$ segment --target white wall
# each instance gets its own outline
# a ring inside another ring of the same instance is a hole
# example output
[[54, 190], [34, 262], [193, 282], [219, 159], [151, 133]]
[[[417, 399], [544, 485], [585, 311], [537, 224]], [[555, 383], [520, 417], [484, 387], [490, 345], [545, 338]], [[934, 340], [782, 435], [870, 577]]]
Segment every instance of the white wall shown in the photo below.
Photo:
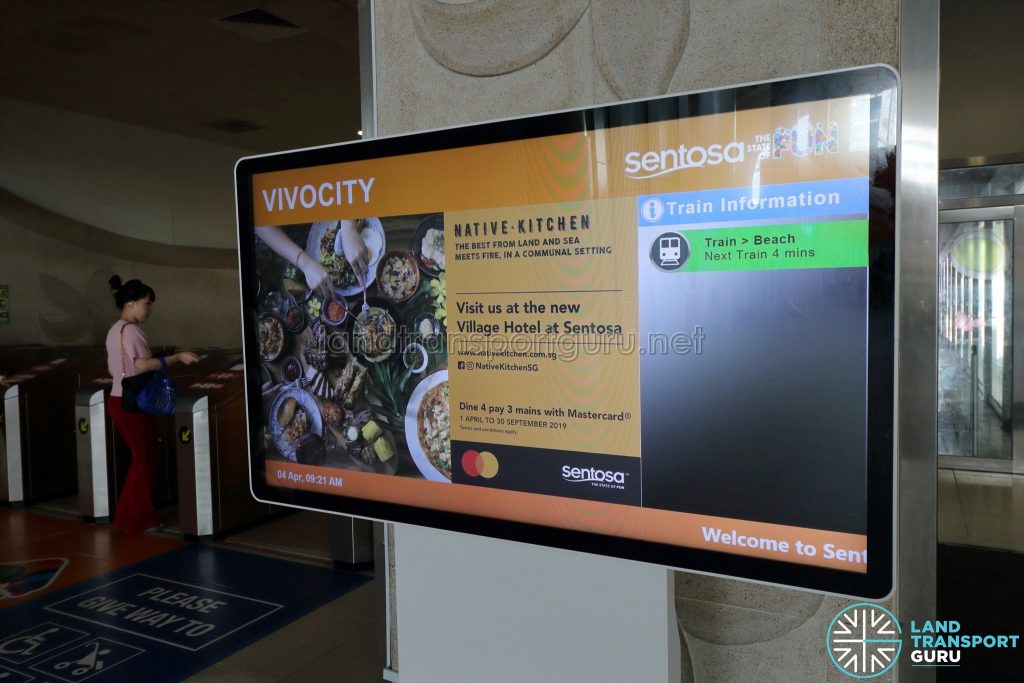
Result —
[[105, 282], [114, 272], [126, 279], [138, 277], [157, 289], [157, 309], [146, 328], [153, 345], [200, 346], [240, 346], [233, 175], [234, 162], [246, 153], [237, 149], [9, 99], [0, 99], [0, 189], [5, 191], [0, 210], [0, 282], [10, 286], [11, 324], [0, 326], [0, 343], [95, 344], [117, 315]]
[[71, 218], [117, 233], [166, 244], [227, 248], [235, 248], [234, 221], [233, 167], [236, 160], [247, 153], [243, 150], [21, 101], [0, 97], [0, 186], [35, 204]]

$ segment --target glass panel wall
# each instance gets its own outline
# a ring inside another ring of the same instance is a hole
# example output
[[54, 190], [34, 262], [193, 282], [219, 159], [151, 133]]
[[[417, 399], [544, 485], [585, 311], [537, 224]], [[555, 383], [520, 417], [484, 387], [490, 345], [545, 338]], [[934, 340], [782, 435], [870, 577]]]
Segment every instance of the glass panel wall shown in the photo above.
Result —
[[938, 310], [939, 330], [939, 454], [1007, 460], [1012, 458], [1011, 410], [1012, 404], [1012, 344], [1013, 220], [986, 220], [943, 224], [939, 226]]
[[947, 169], [940, 172], [939, 195], [941, 200], [1019, 195], [1024, 193], [1024, 163]]

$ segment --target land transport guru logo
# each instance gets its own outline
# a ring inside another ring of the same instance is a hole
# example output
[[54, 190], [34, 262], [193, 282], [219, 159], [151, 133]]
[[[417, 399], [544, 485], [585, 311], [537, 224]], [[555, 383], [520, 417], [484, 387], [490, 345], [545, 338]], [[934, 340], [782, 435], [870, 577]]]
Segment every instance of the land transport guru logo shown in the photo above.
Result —
[[902, 630], [896, 617], [885, 608], [868, 603], [858, 603], [841, 610], [832, 621], [826, 635], [826, 648], [832, 662], [845, 674], [854, 678], [872, 678], [882, 675], [894, 666], [902, 649]]
[[[882, 607], [868, 603], [858, 603], [841, 610], [832, 621], [826, 634], [826, 648], [833, 664], [849, 677], [864, 679], [881, 676], [895, 665], [903, 649], [902, 629], [894, 614]], [[960, 667], [964, 649], [1017, 649], [1020, 636], [1012, 634], [976, 634], [963, 632], [960, 622], [953, 620], [928, 620], [920, 622], [911, 619], [909, 632], [910, 646], [909, 656], [912, 667]]]

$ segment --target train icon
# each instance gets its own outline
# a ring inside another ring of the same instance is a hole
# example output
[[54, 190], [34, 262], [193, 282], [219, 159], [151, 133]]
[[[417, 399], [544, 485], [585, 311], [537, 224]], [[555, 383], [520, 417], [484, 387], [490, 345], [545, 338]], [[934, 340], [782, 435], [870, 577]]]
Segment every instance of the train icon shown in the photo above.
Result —
[[690, 248], [686, 239], [679, 232], [667, 232], [656, 237], [651, 245], [649, 256], [654, 266], [663, 271], [670, 272], [679, 270], [690, 257]]
[[660, 259], [662, 266], [678, 266], [681, 255], [681, 238], [677, 236], [671, 236], [669, 237], [662, 237], [658, 239]]

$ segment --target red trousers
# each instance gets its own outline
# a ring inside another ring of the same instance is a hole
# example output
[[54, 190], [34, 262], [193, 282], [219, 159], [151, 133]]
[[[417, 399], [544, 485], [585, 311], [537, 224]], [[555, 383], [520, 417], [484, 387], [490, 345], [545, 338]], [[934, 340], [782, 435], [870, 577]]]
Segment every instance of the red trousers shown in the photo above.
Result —
[[132, 459], [122, 491], [118, 499], [113, 525], [129, 534], [136, 534], [158, 525], [160, 521], [153, 504], [152, 492], [156, 455], [156, 436], [153, 416], [142, 412], [123, 412], [121, 397], [108, 396], [107, 409], [116, 428], [130, 449]]

